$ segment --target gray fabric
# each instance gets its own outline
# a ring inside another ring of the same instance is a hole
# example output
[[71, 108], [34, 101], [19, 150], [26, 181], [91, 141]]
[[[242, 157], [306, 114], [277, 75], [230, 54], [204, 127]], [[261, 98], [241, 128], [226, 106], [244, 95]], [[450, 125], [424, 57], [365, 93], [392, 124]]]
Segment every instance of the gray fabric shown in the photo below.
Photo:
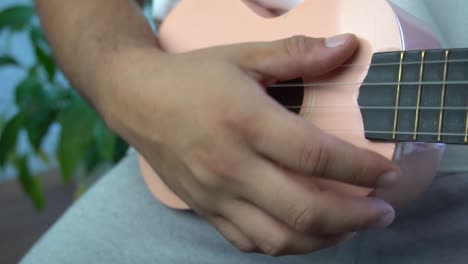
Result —
[[438, 177], [430, 190], [412, 206], [399, 213], [395, 223], [387, 230], [371, 230], [359, 234], [351, 240], [332, 248], [316, 253], [303, 256], [293, 256], [274, 258], [265, 255], [240, 253], [221, 237], [214, 228], [192, 213], [176, 211], [166, 208], [154, 199], [147, 190], [138, 169], [134, 152], [103, 178], [62, 217], [34, 247], [21, 262], [25, 264], [36, 263], [210, 263], [322, 263], [390, 263], [465, 263], [468, 259], [468, 224], [466, 220], [468, 216], [468, 175], [447, 175]]
[[[272, 263], [270, 257], [251, 254], [242, 255], [225, 241], [211, 226], [192, 213], [176, 211], [168, 209], [156, 201], [147, 190], [141, 177], [138, 172], [135, 154], [132, 154], [101, 180], [65, 214], [59, 222], [47, 233], [21, 263]], [[338, 254], [334, 251], [329, 251], [328, 255], [333, 258], [327, 263], [337, 263], [350, 258], [345, 254]], [[284, 258], [281, 263], [306, 263], [306, 260], [298, 257]]]
[[[398, 212], [396, 221], [390, 228], [383, 230], [371, 230], [360, 233], [351, 240], [332, 248], [309, 255], [274, 258], [262, 255], [240, 253], [221, 237], [214, 228], [192, 213], [175, 211], [165, 208], [152, 197], [145, 186], [138, 169], [135, 154], [131, 153], [128, 157], [104, 177], [61, 218], [31, 250], [21, 262], [25, 264], [38, 263], [226, 263], [354, 263], [359, 264], [392, 263], [468, 263], [468, 174], [444, 174], [437, 177], [429, 190], [417, 201], [403, 211]], [[394, 0], [408, 10], [421, 16], [444, 32], [447, 46], [468, 45], [467, 27], [446, 31], [458, 18], [453, 14], [459, 14], [458, 20], [466, 21], [467, 1], [411, 0]], [[464, 35], [458, 35], [464, 30]]]

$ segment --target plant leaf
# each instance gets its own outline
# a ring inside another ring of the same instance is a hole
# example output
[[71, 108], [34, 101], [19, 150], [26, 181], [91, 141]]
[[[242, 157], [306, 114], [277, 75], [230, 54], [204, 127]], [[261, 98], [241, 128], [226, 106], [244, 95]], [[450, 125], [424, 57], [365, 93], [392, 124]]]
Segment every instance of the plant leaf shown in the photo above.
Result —
[[33, 25], [30, 29], [30, 35], [29, 35], [31, 42], [36, 43], [47, 43], [46, 38], [41, 28], [38, 26]]
[[16, 6], [11, 6], [4, 9], [0, 11], [0, 31], [5, 29], [9, 29], [12, 31], [20, 31], [26, 27], [31, 21], [34, 16], [35, 12], [33, 7], [28, 5], [14, 5]]
[[112, 161], [114, 155], [116, 144], [117, 138], [115, 134], [106, 126], [104, 122], [99, 119], [95, 124], [94, 131], [94, 138], [96, 142], [96, 145], [98, 149], [98, 152], [101, 158], [108, 161]]
[[53, 123], [56, 116], [56, 112], [54, 104], [45, 90], [42, 83], [34, 76], [30, 75], [17, 85], [15, 92], [15, 99], [24, 120], [24, 126], [26, 129], [29, 141], [34, 150], [38, 152], [43, 139], [52, 123]]
[[10, 56], [6, 55], [2, 55], [4, 56], [0, 56], [0, 67], [9, 66], [19, 66], [19, 65], [18, 61], [14, 58]]
[[24, 115], [25, 117], [25, 126], [28, 138], [31, 145], [36, 152], [39, 153], [41, 144], [43, 139], [47, 133], [50, 126], [54, 123], [56, 114], [49, 106], [45, 105], [40, 105], [38, 111], [30, 113]]
[[46, 99], [47, 96], [44, 90], [40, 81], [33, 75], [29, 75], [24, 79], [16, 86], [15, 91], [15, 101], [20, 110], [25, 112], [30, 111], [35, 111], [35, 104], [38, 100], [42, 101]]
[[115, 163], [119, 162], [122, 158], [126, 156], [129, 146], [127, 142], [122, 139], [121, 137], [117, 137], [117, 140], [114, 154], [113, 158], [113, 162]]
[[40, 66], [43, 67], [47, 74], [49, 82], [52, 82], [54, 78], [56, 71], [56, 65], [53, 57], [49, 48], [46, 40], [40, 28], [38, 27], [32, 27], [30, 30], [30, 39], [33, 44], [34, 51], [37, 59], [40, 63]]
[[88, 148], [84, 157], [84, 168], [86, 173], [89, 173], [93, 171], [97, 166], [100, 162], [100, 156], [96, 148], [95, 147], [92, 147]]
[[26, 155], [21, 157], [17, 158], [15, 164], [18, 171], [18, 180], [21, 186], [24, 191], [32, 201], [34, 206], [38, 210], [43, 210], [45, 202], [44, 201], [44, 197], [41, 188], [40, 184], [39, 177], [33, 177], [29, 169]]
[[36, 154], [41, 161], [47, 164], [50, 163], [50, 159], [47, 154], [43, 150], [39, 149], [36, 153]]
[[2, 132], [0, 139], [0, 166], [2, 167], [4, 166], [9, 155], [16, 149], [17, 139], [19, 132], [22, 127], [23, 123], [23, 118], [19, 112], [7, 122]]
[[62, 112], [59, 117], [59, 122], [61, 125], [61, 129], [57, 153], [62, 176], [66, 182], [70, 179], [85, 155], [87, 150], [93, 144], [93, 128], [97, 118], [95, 113], [77, 94], [71, 101], [69, 105]]
[[47, 54], [40, 46], [34, 45], [34, 50], [37, 58], [40, 63], [41, 61], [41, 66], [43, 67], [47, 74], [48, 79], [51, 83], [53, 81], [56, 71], [56, 67], [55, 62], [51, 54]]

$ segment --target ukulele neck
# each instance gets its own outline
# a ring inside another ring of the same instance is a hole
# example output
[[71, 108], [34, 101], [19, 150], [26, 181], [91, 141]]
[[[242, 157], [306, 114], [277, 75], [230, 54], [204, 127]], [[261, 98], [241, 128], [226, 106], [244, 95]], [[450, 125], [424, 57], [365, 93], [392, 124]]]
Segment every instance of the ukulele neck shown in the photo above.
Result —
[[379, 140], [401, 142], [424, 142], [458, 144], [468, 144], [468, 49], [448, 49], [444, 50], [428, 50], [374, 53], [368, 73], [359, 91], [358, 103], [361, 108], [366, 138], [373, 140]]

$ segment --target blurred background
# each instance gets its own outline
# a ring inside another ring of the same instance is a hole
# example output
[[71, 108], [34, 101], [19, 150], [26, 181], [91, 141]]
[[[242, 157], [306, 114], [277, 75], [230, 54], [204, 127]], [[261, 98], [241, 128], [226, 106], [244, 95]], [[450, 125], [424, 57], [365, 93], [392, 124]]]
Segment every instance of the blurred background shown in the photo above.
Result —
[[[90, 186], [114, 164], [124, 156], [128, 147], [125, 142], [109, 130], [87, 103], [75, 92], [56, 66], [38, 21], [32, 0], [1, 0], [0, 5], [0, 263], [16, 263], [52, 223]], [[150, 9], [148, 5], [144, 11], [149, 14]]]
[[[57, 218], [104, 173], [124, 156], [128, 148], [125, 142], [109, 130], [84, 100], [75, 92], [56, 66], [37, 19], [32, 2], [28, 0], [1, 0], [0, 5], [0, 263], [16, 263]], [[467, 27], [453, 27], [449, 24], [441, 22], [446, 15], [466, 16], [466, 10], [457, 10], [453, 14], [437, 12], [446, 2], [435, 0], [423, 0], [433, 3], [426, 9], [417, 9], [414, 13], [425, 21], [440, 37], [446, 47], [468, 47], [468, 18], [464, 20]], [[439, 170], [446, 172], [468, 171], [467, 147], [450, 146]], [[416, 8], [421, 0], [394, 0], [408, 10]], [[145, 8], [145, 13], [150, 17], [151, 7], [148, 3]], [[451, 0], [451, 4], [459, 0]]]

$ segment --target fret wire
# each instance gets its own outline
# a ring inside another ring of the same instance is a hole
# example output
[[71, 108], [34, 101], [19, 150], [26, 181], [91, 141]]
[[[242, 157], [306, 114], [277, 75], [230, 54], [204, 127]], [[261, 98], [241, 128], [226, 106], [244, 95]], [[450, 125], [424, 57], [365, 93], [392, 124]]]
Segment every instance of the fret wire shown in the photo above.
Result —
[[446, 86], [447, 76], [448, 70], [448, 66], [449, 50], [445, 50], [445, 62], [444, 66], [443, 79], [441, 95], [441, 108], [439, 115], [439, 118], [438, 135], [437, 139], [440, 143], [441, 139], [442, 135], [441, 136], [443, 125], [443, 117], [444, 111], [442, 108], [443, 108], [445, 104]]
[[422, 89], [422, 85], [424, 69], [424, 65], [425, 55], [426, 51], [422, 51], [421, 54], [421, 61], [420, 72], [419, 81], [420, 83], [418, 87], [417, 101], [415, 117], [414, 129], [413, 140], [417, 140], [417, 133], [419, 126], [419, 121], [420, 105]]
[[467, 143], [468, 143], [468, 112], [467, 110], [466, 120], [465, 135], [464, 142]]
[[400, 100], [401, 81], [402, 79], [402, 66], [405, 52], [403, 50], [400, 54], [400, 59], [398, 75], [398, 80], [397, 89], [395, 106], [394, 117], [393, 132], [392, 139], [395, 140], [396, 138], [396, 133], [398, 122], [398, 112], [399, 114], [398, 108]]

